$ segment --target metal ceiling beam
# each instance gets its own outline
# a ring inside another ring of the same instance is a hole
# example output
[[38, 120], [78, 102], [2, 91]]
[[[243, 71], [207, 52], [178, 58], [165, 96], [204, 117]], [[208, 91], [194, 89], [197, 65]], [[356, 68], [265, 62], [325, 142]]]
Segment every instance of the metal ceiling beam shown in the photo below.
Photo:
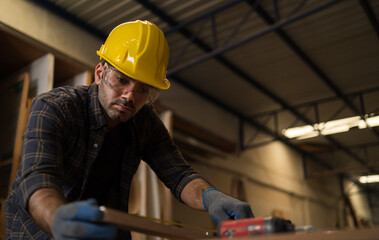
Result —
[[[307, 102], [295, 105], [292, 105], [292, 107], [297, 109], [307, 107], [314, 106], [318, 104], [322, 104], [329, 103], [335, 101], [339, 99], [337, 96], [333, 96], [313, 101]], [[370, 94], [379, 92], [379, 87], [372, 87], [374, 88], [370, 88], [359, 91], [353, 92], [346, 94], [344, 95], [349, 98], [353, 98], [359, 96], [364, 96]], [[260, 117], [267, 115], [270, 115], [281, 112], [286, 111], [286, 109], [280, 108], [281, 109], [271, 110], [266, 112], [262, 112], [257, 114], [250, 115], [251, 118], [255, 118]]]
[[[193, 33], [183, 27], [188, 25], [187, 23], [182, 25], [177, 22], [176, 20], [169, 16], [164, 12], [148, 0], [135, 0], [141, 4], [147, 9], [148, 9], [158, 16], [167, 23], [171, 26], [175, 28], [175, 26], [178, 32], [179, 32], [187, 38], [190, 39], [193, 38], [194, 43], [199, 47], [210, 54], [213, 50], [213, 48], [198, 38], [197, 37], [193, 37]], [[259, 83], [245, 72], [239, 68], [234, 64], [223, 57], [219, 55], [214, 57], [222, 64], [237, 75], [246, 81], [253, 85], [258, 89], [277, 101], [282, 104], [286, 104], [280, 100], [277, 96], [268, 91], [264, 86]], [[173, 76], [176, 72], [169, 70], [167, 74], [168, 77]], [[204, 14], [209, 17], [209, 12], [208, 14]]]
[[[303, 114], [305, 115], [311, 107], [318, 109], [320, 104], [326, 105], [339, 99], [338, 97], [334, 96], [335, 97], [330, 97], [318, 100], [300, 104], [293, 107], [299, 111], [302, 109], [307, 109]], [[277, 109], [275, 110], [269, 111], [249, 116], [250, 118], [255, 119], [260, 119], [265, 118], [267, 122], [271, 122], [276, 121], [275, 117], [288, 110], [289, 109]], [[375, 87], [377, 88], [372, 88], [347, 94], [346, 96], [350, 98], [354, 101], [354, 99], [363, 99], [366, 95], [376, 93], [374, 94], [379, 94], [379, 87]], [[351, 145], [347, 147], [351, 151], [358, 148], [366, 148], [378, 145], [379, 141], [367, 143], [360, 145]], [[266, 142], [254, 144], [246, 147], [250, 148], [259, 146], [268, 142], [272, 142], [272, 140]], [[337, 114], [343, 108], [339, 108], [333, 115]], [[330, 120], [335, 120], [335, 118], [331, 116]], [[365, 157], [366, 161], [370, 161], [369, 160], [366, 155]], [[336, 151], [336, 149], [331, 149], [330, 152]], [[348, 107], [345, 104], [343, 107], [344, 108]], [[293, 126], [293, 124], [289, 124], [289, 127]], [[366, 107], [362, 106], [362, 107], [363, 110]], [[367, 166], [371, 166], [368, 163]], [[364, 105], [363, 101], [361, 104]]]
[[165, 32], [165, 34], [166, 36], [190, 25], [206, 19], [230, 8], [238, 4], [245, 2], [247, 0], [235, 0], [235, 1], [228, 3], [222, 6], [204, 14], [189, 21], [183, 24], [178, 24], [173, 27]]
[[[309, 66], [314, 73], [330, 88], [335, 94], [338, 97], [356, 114], [364, 119], [364, 112], [356, 107], [345, 95], [340, 89], [321, 69], [305, 52], [305, 51], [300, 48], [285, 31], [281, 28], [276, 28], [275, 32], [286, 44], [291, 50], [295, 52], [295, 53], [305, 64]], [[264, 8], [261, 5], [255, 8], [259, 16], [269, 25], [273, 25], [277, 22], [270, 16]], [[247, 0], [247, 3], [252, 7], [256, 5], [257, 0]], [[369, 128], [371, 132], [373, 132], [379, 139], [379, 133], [375, 129]], [[366, 2], [365, 6], [368, 12], [370, 12], [370, 8], [367, 1], [359, 1], [363, 4], [362, 2]]]
[[[290, 108], [290, 106], [276, 95], [269, 90], [245, 72], [225, 58], [218, 54], [214, 54], [215, 52], [211, 47], [201, 40], [196, 37], [192, 40], [196, 45], [210, 54], [205, 54], [206, 60], [210, 58], [214, 57], [221, 63], [230, 70], [256, 88], [260, 91], [264, 93], [272, 99], [280, 104], [284, 108]], [[140, 3], [144, 6], [144, 7], [148, 9], [165, 21], [170, 25], [174, 27], [180, 25], [176, 20], [169, 16], [164, 12], [148, 0], [135, 0]], [[188, 30], [183, 27], [189, 24], [184, 24], [176, 30], [189, 39], [193, 38], [193, 34]], [[178, 72], [185, 69], [174, 70], [169, 70], [167, 74], [168, 77], [171, 77]], [[197, 64], [201, 62], [197, 62], [193, 64]], [[190, 66], [186, 66], [186, 68]]]
[[[282, 142], [302, 154], [309, 155], [310, 158], [315, 158], [315, 157], [300, 149], [297, 146], [290, 142], [288, 138], [283, 137], [279, 136], [266, 127], [251, 119], [239, 112], [235, 109], [229, 106], [217, 99], [211, 96], [205, 92], [183, 80], [172, 72], [168, 77], [190, 90], [196, 93], [205, 99], [223, 109], [231, 113], [244, 121], [249, 123], [255, 127], [260, 129], [267, 134]], [[273, 94], [267, 89], [261, 85], [236, 66], [223, 57], [221, 56], [216, 56], [216, 59], [234, 72], [238, 75], [244, 79], [257, 85], [259, 89], [271, 96], [283, 105], [288, 106], [285, 102], [283, 102], [280, 98]], [[165, 21], [170, 25], [174, 27], [179, 25], [177, 21], [168, 15], [148, 0], [135, 0], [158, 16]], [[195, 38], [194, 41], [199, 47], [208, 52], [212, 51], [212, 48], [198, 38]], [[193, 34], [189, 31], [183, 27], [177, 30], [186, 37], [191, 38]], [[333, 168], [328, 164], [319, 159], [316, 160], [329, 169]]]
[[360, 3], [367, 16], [373, 27], [373, 28], [379, 38], [379, 26], [378, 19], [376, 17], [375, 13], [374, 13], [370, 4], [367, 0], [359, 0]]
[[[213, 49], [207, 45], [203, 46], [204, 45], [203, 41], [199, 40], [198, 38], [194, 38], [193, 42], [201, 48], [207, 52], [207, 53], [199, 57], [189, 61], [179, 66], [169, 70], [168, 74], [174, 74], [193, 66], [203, 62], [214, 57], [217, 59], [222, 54], [258, 38], [266, 35], [276, 30], [293, 23], [298, 21], [302, 19], [325, 9], [342, 0], [332, 0], [328, 2], [312, 9], [304, 13], [283, 22], [274, 25], [258, 33], [239, 41], [224, 47]], [[189, 39], [193, 38], [193, 34], [184, 28], [183, 27], [177, 30], [179, 32]], [[153, 9], [158, 7], [153, 5], [151, 10], [159, 16], [160, 16], [158, 12], [161, 12], [161, 14], [165, 14], [162, 10], [158, 9], [156, 13]], [[147, 2], [146, 8], [152, 5], [151, 3], [146, 0], [135, 0], [141, 2]], [[171, 26], [176, 26], [179, 24], [171, 18], [173, 20], [172, 24], [169, 22]], [[186, 23], [181, 25], [187, 25]], [[169, 17], [168, 15], [164, 17]], [[163, 21], [165, 19], [162, 17]]]
[[[306, 122], [310, 122], [309, 120], [304, 118], [301, 114], [297, 112], [287, 103], [256, 80], [243, 71], [225, 58], [219, 55], [223, 53], [254, 39], [267, 34], [279, 28], [296, 21], [311, 14], [315, 13], [341, 0], [335, 0], [327, 3], [290, 20], [267, 29], [253, 36], [231, 45], [227, 47], [221, 48], [214, 50], [209, 46], [198, 38], [194, 38], [193, 42], [202, 49], [208, 53], [203, 56], [192, 61], [177, 68], [173, 69], [169, 69], [167, 75], [170, 76], [179, 72], [180, 71], [214, 57], [225, 66], [253, 86], [281, 105], [283, 108], [291, 110], [291, 112], [299, 118], [304, 120]], [[159, 16], [168, 23], [172, 26], [176, 26], [179, 24], [173, 19], [147, 0], [136, 0], [139, 2], [143, 3], [145, 7], [146, 7]], [[189, 31], [182, 27], [177, 30], [181, 33], [186, 37], [190, 39], [193, 37], [193, 34]], [[187, 26], [187, 24], [183, 24], [182, 26]]]
[[[223, 48], [212, 50], [212, 48], [198, 38], [194, 38], [194, 43], [207, 52], [205, 55], [179, 67], [169, 71], [167, 75], [172, 76], [176, 73], [201, 62], [213, 57], [231, 70], [239, 76], [275, 101], [279, 103], [283, 108], [287, 109], [298, 118], [308, 124], [313, 125], [314, 123], [288, 104], [285, 101], [258, 82], [236, 66], [220, 55], [221, 53], [241, 45], [256, 38], [264, 35], [273, 31], [281, 31], [282, 27], [322, 10], [340, 1], [341, 0], [334, 0], [313, 9], [305, 13], [279, 24], [269, 28], [253, 36], [241, 41]], [[177, 21], [172, 18], [147, 0], [136, 0], [174, 27], [178, 25]], [[322, 136], [325, 138], [339, 149], [343, 150], [346, 154], [364, 166], [367, 162], [365, 161], [333, 138], [329, 136]], [[288, 36], [285, 38], [291, 43], [293, 48], [312, 65], [312, 69], [317, 70], [317, 74], [322, 76], [323, 79], [328, 79], [324, 73], [299, 49]], [[193, 34], [182, 26], [181, 28], [177, 28], [179, 32], [189, 39], [193, 38]], [[333, 86], [333, 90], [340, 92], [338, 88], [329, 80], [330, 86]], [[336, 94], [343, 97], [342, 93]], [[254, 5], [256, 2], [249, 1]], [[368, 169], [374, 172], [374, 169]], [[266, 14], [267, 19], [270, 17]], [[185, 23], [183, 26], [187, 26]]]
[[[260, 129], [267, 134], [284, 143], [290, 147], [294, 149], [300, 153], [306, 155], [312, 159], [316, 160], [323, 165], [328, 167], [329, 169], [332, 168], [330, 165], [302, 150], [298, 147], [289, 141], [289, 139], [279, 136], [264, 126], [253, 120], [248, 118], [220, 101], [209, 95], [185, 81], [181, 80], [179, 77], [172, 73], [168, 76], [174, 80], [187, 88], [203, 97], [209, 101], [230, 112], [259, 129]], [[177, 26], [178, 24], [176, 20], [169, 16], [152, 3], [147, 0], [135, 0], [158, 16], [172, 26]], [[251, 81], [258, 84], [258, 83], [245, 73], [226, 59], [218, 55], [215, 58], [238, 75], [242, 77], [246, 80]], [[212, 51], [212, 48], [198, 38], [194, 38], [194, 42], [200, 47], [208, 52]], [[362, 160], [357, 156], [356, 156], [341, 145], [336, 145], [339, 143], [334, 140], [330, 140], [337, 146], [345, 151], [354, 158], [359, 158], [356, 160], [362, 163]], [[289, 108], [289, 105], [287, 104], [274, 94], [273, 94], [267, 89], [262, 86], [262, 90], [270, 95]], [[192, 33], [184, 28], [177, 30], [188, 38], [194, 37]], [[301, 114], [297, 112], [293, 109], [294, 113], [300, 117], [305, 118]], [[340, 0], [336, 0], [329, 3], [329, 4], [334, 3]], [[329, 6], [326, 3], [324, 6]]]
[[[364, 118], [365, 113], [359, 110], [342, 92], [334, 83], [315, 63], [289, 36], [282, 28], [276, 28], [275, 32], [296, 54], [298, 56], [302, 59], [323, 82], [348, 106], [356, 114]], [[327, 140], [342, 150], [354, 159], [365, 166], [366, 162], [343, 145], [333, 138], [329, 136], [324, 136]], [[262, 6], [257, 6], [256, 10], [258, 14], [267, 24], [272, 25], [276, 23], [274, 19], [266, 12]], [[298, 111], [290, 111], [307, 123], [310, 124], [313, 122], [309, 120], [302, 116], [299, 117]], [[247, 3], [252, 6], [256, 5], [256, 0], [247, 0]], [[372, 128], [368, 128], [376, 135], [379, 139], [379, 133]], [[375, 169], [369, 169], [373, 171]]]

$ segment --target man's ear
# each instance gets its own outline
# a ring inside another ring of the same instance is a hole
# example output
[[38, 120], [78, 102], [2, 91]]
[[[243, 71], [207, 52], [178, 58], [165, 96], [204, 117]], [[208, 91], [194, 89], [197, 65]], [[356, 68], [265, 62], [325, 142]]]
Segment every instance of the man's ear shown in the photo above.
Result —
[[101, 81], [101, 78], [104, 70], [104, 66], [100, 61], [95, 68], [94, 75], [94, 79], [96, 84], [99, 85], [100, 85]]

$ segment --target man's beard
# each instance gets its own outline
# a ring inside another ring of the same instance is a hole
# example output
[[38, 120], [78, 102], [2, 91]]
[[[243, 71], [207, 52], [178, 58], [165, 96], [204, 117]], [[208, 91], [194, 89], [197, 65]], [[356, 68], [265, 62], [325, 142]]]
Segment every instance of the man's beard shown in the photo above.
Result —
[[128, 101], [124, 99], [116, 99], [112, 101], [110, 105], [112, 106], [113, 105], [117, 105], [115, 104], [130, 108], [131, 112], [132, 110], [133, 116], [136, 110], [134, 104], [130, 101]]
[[[111, 102], [109, 106], [109, 116], [112, 120], [116, 120], [120, 122], [125, 122], [127, 121], [135, 115], [136, 111], [136, 109], [133, 103], [124, 99], [116, 99], [112, 101]], [[111, 108], [114, 106], [112, 105], [119, 105], [123, 107], [125, 107], [129, 109], [129, 111], [121, 111], [118, 109]]]

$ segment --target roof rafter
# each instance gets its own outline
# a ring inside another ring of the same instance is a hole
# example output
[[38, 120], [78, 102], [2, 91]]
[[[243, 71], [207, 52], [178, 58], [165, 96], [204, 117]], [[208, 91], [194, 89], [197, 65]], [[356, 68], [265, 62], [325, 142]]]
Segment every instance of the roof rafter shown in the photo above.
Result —
[[[338, 97], [356, 114], [362, 117], [365, 113], [359, 110], [342, 92], [334, 83], [321, 69], [292, 39], [282, 28], [276, 28], [275, 33], [289, 46], [291, 50], [295, 52], [297, 56], [301, 58], [303, 62], [309, 66], [312, 70], [336, 95]], [[327, 140], [333, 144], [338, 148], [341, 149], [355, 160], [364, 165], [366, 164], [366, 161], [355, 154], [346, 147], [333, 138], [329, 136], [324, 136]], [[274, 19], [270, 16], [264, 8], [261, 5], [256, 8], [258, 14], [267, 24], [272, 25], [276, 23]], [[312, 124], [312, 121], [299, 114], [295, 109], [290, 109], [295, 115], [304, 121], [308, 124]], [[256, 0], [247, 0], [248, 4], [252, 6], [256, 5]], [[373, 128], [368, 128], [376, 135], [379, 139], [379, 134]], [[369, 169], [373, 171], [375, 169]]]
[[[353, 112], [364, 119], [364, 112], [356, 107], [345, 95], [340, 89], [326, 73], [306, 54], [304, 50], [302, 50], [288, 34], [281, 28], [276, 28], [275, 32], [287, 45], [305, 64], [309, 66], [314, 73], [334, 92], [336, 96], [340, 98]], [[256, 10], [258, 14], [267, 24], [272, 25], [276, 23], [275, 21], [267, 12], [262, 6], [257, 6]], [[252, 6], [256, 5], [256, 0], [248, 0], [247, 2]], [[379, 138], [379, 133], [374, 129], [370, 127], [369, 129]], [[366, 2], [367, 9], [372, 9], [368, 5], [367, 1], [361, 1], [361, 2]], [[365, 11], [370, 13], [370, 10]]]
[[[261, 84], [228, 60], [220, 55], [223, 51], [230, 50], [226, 48], [221, 51], [214, 50], [200, 39], [194, 36], [190, 31], [185, 28], [188, 24], [182, 24], [180, 28], [176, 26], [180, 25], [176, 20], [169, 16], [148, 0], [135, 0], [165, 21], [171, 26], [176, 28], [178, 32], [179, 32], [187, 38], [192, 39], [195, 44], [208, 53], [202, 57], [202, 61], [213, 57], [243, 79], [278, 103], [284, 108], [289, 110], [294, 115], [308, 124], [312, 124], [314, 123], [288, 104], [282, 99]], [[302, 19], [298, 16], [289, 21], [285, 21], [285, 22], [270, 28], [262, 32], [265, 34], [269, 32], [276, 31], [274, 32], [280, 31], [281, 34], [292, 47], [299, 54], [308, 62], [321, 78], [326, 80], [334, 91], [338, 92], [337, 96], [342, 96], [342, 94], [339, 90], [329, 79], [296, 45], [284, 32], [281, 28], [285, 23], [291, 23], [295, 20]], [[346, 154], [364, 166], [367, 162], [361, 158], [330, 136], [324, 136], [325, 138], [339, 149], [343, 150]], [[333, 0], [299, 16], [304, 17], [324, 9], [340, 1], [341, 0]], [[195, 59], [195, 61], [191, 61], [189, 65], [180, 66], [168, 72], [168, 76], [171, 77], [176, 73], [201, 62]], [[270, 20], [270, 23], [275, 21], [270, 19], [266, 12], [265, 20]], [[249, 4], [254, 5], [253, 7], [257, 7], [255, 1], [249, 1]], [[264, 11], [259, 5], [257, 10], [260, 8], [261, 15]], [[270, 136], [277, 137], [274, 132]], [[243, 43], [235, 45], [235, 48]], [[256, 36], [261, 36], [261, 34], [257, 34]], [[370, 169], [369, 170], [374, 171], [374, 169]], [[192, 19], [190, 22], [194, 22]], [[194, 91], [199, 91], [198, 89]]]
[[359, 0], [360, 3], [367, 16], [373, 27], [373, 28], [379, 38], [379, 25], [378, 20], [374, 12], [373, 11], [371, 6], [368, 0]]
[[[287, 138], [279, 136], [269, 129], [255, 121], [247, 117], [228, 106], [194, 86], [182, 80], [173, 72], [168, 76], [170, 77], [187, 88], [197, 93], [209, 101], [230, 112], [254, 126], [260, 129], [267, 134], [284, 143], [302, 154], [308, 155], [312, 159], [317, 161], [331, 170], [331, 166], [320, 159], [303, 151], [297, 146], [290, 142]], [[172, 27], [179, 25], [177, 21], [168, 15], [148, 0], [135, 0], [138, 2], [168, 23]], [[215, 55], [216, 60], [217, 60], [244, 79], [254, 84], [256, 88], [260, 84], [253, 79], [246, 73], [241, 70], [226, 59], [219, 55]], [[266, 93], [274, 99], [284, 105], [294, 113], [295, 115], [308, 121], [307, 119], [294, 109], [293, 109], [276, 95], [272, 93], [261, 85], [261, 90]], [[362, 164], [366, 163], [353, 153], [333, 139], [329, 140], [339, 148], [343, 149], [347, 154], [355, 159]], [[207, 52], [211, 52], [212, 48], [198, 38], [194, 38], [193, 42]], [[188, 30], [183, 27], [176, 30], [178, 31], [187, 38], [193, 38], [193, 34]], [[326, 7], [341, 0], [334, 0], [323, 6]], [[327, 136], [328, 140], [331, 137]]]

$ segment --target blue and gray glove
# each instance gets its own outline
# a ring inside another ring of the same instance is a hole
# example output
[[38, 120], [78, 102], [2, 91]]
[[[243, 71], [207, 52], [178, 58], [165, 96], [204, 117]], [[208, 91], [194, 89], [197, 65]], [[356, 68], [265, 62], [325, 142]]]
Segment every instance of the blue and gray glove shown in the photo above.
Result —
[[113, 239], [116, 237], [117, 231], [115, 227], [110, 225], [105, 225], [96, 223], [102, 219], [102, 213], [99, 209], [98, 205], [94, 199], [90, 199], [86, 201], [75, 202], [64, 205], [57, 209], [54, 219], [52, 227], [52, 233], [55, 240], [74, 239]]
[[208, 212], [213, 219], [218, 223], [220, 223], [225, 220], [237, 219], [250, 218], [254, 217], [253, 213], [248, 203], [240, 201], [225, 194], [214, 188], [211, 188], [204, 192], [203, 197], [203, 203], [204, 207]]

